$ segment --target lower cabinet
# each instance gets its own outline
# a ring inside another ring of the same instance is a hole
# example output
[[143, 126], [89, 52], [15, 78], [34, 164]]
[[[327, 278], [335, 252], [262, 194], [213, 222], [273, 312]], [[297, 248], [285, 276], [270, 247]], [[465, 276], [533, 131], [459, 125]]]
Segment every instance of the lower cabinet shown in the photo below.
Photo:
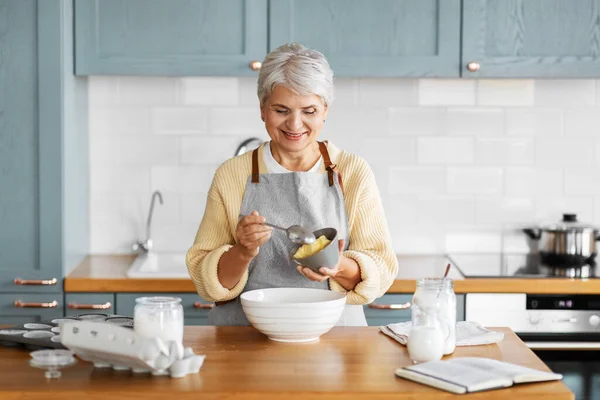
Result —
[[[364, 306], [366, 319], [369, 326], [380, 326], [394, 323], [411, 321], [411, 311], [410, 307], [413, 294], [386, 294], [377, 299], [373, 303]], [[456, 295], [457, 299], [457, 321], [463, 321], [465, 317], [465, 295]]]
[[208, 320], [209, 311], [213, 307], [213, 303], [207, 303], [201, 299], [199, 295], [195, 293], [116, 293], [116, 314], [133, 317], [135, 304], [135, 299], [139, 297], [150, 297], [155, 296], [176, 297], [181, 298], [184, 312], [184, 321], [185, 325], [209, 325]]
[[75, 316], [85, 314], [116, 314], [115, 299], [115, 294], [111, 293], [67, 293], [65, 296], [65, 316]]
[[49, 292], [47, 293], [20, 293], [0, 294], [0, 325], [18, 325], [26, 323], [48, 321], [63, 316], [63, 292]]

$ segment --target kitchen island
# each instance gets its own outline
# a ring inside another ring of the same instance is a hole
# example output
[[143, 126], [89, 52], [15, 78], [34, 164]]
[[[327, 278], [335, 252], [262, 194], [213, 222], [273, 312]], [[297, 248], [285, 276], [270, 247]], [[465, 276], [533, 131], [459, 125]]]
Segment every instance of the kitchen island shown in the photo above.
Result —
[[[381, 333], [374, 327], [335, 327], [317, 342], [301, 344], [287, 344], [271, 341], [252, 327], [185, 327], [184, 345], [193, 348], [196, 354], [206, 354], [206, 359], [199, 373], [177, 379], [96, 368], [90, 363], [79, 361], [76, 365], [64, 370], [61, 379], [46, 380], [43, 371], [28, 366], [28, 351], [21, 348], [0, 348], [0, 399], [7, 400], [119, 399], [257, 399], [264, 400], [285, 398], [289, 400], [312, 398], [335, 399], [418, 399], [422, 400], [452, 398], [453, 394], [395, 377], [394, 370], [411, 364], [405, 347]], [[479, 356], [496, 359], [542, 370], [549, 370], [516, 335], [506, 328], [489, 328], [504, 331], [505, 339], [499, 344], [458, 348], [451, 357]], [[476, 393], [465, 397], [471, 399], [502, 399], [509, 398], [570, 400], [574, 396], [561, 381], [544, 383], [524, 384], [505, 389]]]
[[[135, 293], [154, 292], [173, 293], [196, 293], [196, 289], [191, 279], [171, 278], [127, 278], [127, 271], [135, 259], [135, 255], [99, 255], [87, 256], [64, 280], [64, 291], [69, 293], [104, 292], [118, 293], [123, 292]], [[600, 279], [558, 278], [538, 278], [534, 280], [526, 278], [465, 278], [457, 269], [451, 269], [450, 277], [454, 280], [454, 289], [456, 293], [517, 293], [540, 294], [596, 294], [600, 293]], [[422, 277], [443, 276], [447, 260], [442, 256], [417, 256], [399, 255], [399, 270], [396, 278], [387, 293], [414, 293], [417, 279]]]

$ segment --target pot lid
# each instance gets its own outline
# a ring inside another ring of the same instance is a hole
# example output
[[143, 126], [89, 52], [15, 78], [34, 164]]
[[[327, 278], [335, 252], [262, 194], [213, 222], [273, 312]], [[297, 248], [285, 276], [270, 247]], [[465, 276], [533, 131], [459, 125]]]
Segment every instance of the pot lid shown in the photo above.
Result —
[[541, 226], [541, 229], [547, 231], [571, 231], [575, 230], [579, 231], [587, 229], [595, 230], [596, 228], [590, 224], [582, 223], [577, 220], [576, 214], [563, 214], [562, 221], [553, 223], [546, 224]]

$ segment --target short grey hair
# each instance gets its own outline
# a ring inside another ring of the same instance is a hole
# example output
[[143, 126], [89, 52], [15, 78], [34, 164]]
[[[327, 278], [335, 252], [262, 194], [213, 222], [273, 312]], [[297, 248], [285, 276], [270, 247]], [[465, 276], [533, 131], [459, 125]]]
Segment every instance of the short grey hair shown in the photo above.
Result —
[[261, 107], [277, 85], [282, 85], [298, 95], [318, 95], [326, 105], [330, 105], [334, 98], [333, 72], [323, 54], [315, 50], [311, 50], [298, 43], [290, 43], [281, 46], [268, 54], [262, 64], [258, 79], [257, 92]]

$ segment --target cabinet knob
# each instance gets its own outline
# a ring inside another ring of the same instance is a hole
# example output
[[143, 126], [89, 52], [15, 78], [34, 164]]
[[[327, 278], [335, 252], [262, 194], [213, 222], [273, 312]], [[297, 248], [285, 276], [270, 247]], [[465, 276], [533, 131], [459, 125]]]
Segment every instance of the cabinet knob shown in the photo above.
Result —
[[262, 67], [262, 63], [259, 61], [255, 61], [257, 60], [250, 62], [249, 67], [254, 71], [258, 71]]
[[467, 65], [467, 69], [472, 72], [477, 72], [480, 68], [480, 64], [476, 62], [469, 62]]

